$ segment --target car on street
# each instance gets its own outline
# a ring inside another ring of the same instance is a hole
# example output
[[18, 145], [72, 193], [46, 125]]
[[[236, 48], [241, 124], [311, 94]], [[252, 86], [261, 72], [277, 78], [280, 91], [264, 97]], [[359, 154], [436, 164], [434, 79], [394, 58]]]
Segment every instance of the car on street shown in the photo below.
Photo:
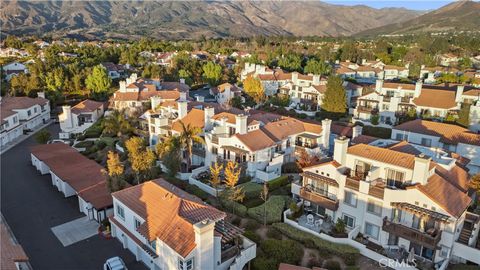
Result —
[[115, 257], [113, 257], [107, 260], [104, 265], [104, 270], [127, 270], [127, 268], [125, 264], [121, 258], [117, 256]]

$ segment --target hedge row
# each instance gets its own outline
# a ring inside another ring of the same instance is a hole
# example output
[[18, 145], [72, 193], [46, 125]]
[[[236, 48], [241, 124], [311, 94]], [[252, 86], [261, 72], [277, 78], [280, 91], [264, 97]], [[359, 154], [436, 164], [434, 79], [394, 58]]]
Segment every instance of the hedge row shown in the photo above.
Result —
[[[269, 224], [276, 222], [280, 222], [282, 218], [282, 214], [284, 210], [291, 202], [291, 198], [287, 196], [280, 196], [274, 195], [269, 198], [266, 203], [266, 222]], [[250, 208], [247, 212], [250, 217], [258, 221], [263, 224], [264, 220], [264, 206], [263, 204], [256, 207]]]
[[355, 248], [348, 245], [329, 242], [313, 235], [293, 227], [285, 223], [273, 223], [272, 226], [290, 238], [298, 241], [310, 248], [312, 244], [322, 252], [322, 251], [328, 254], [339, 256], [343, 258], [346, 265], [355, 265], [357, 259], [359, 255], [359, 251]]

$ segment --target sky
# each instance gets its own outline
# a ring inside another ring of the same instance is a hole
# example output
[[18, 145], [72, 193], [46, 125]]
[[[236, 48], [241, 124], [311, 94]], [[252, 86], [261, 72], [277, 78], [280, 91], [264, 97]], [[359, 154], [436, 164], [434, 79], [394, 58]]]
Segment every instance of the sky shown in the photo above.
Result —
[[322, 1], [333, 4], [347, 5], [351, 6], [352, 5], [366, 5], [374, 8], [395, 7], [403, 7], [408, 9], [419, 10], [430, 10], [439, 8], [450, 3], [455, 1], [449, 1], [439, 0], [441, 1], [433, 0], [405, 0], [401, 1], [395, 0], [386, 0], [382, 1], [372, 0], [322, 0]]

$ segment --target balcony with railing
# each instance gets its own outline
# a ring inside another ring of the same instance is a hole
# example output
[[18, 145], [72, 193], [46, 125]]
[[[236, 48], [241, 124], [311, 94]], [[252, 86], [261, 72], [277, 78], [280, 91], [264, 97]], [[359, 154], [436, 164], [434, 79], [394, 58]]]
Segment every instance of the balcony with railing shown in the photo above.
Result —
[[339, 202], [335, 194], [329, 192], [325, 190], [315, 187], [311, 185], [306, 185], [300, 189], [300, 197], [306, 200], [314, 203], [325, 208], [335, 211], [337, 210], [339, 206]]
[[382, 229], [387, 232], [408, 240], [415, 243], [431, 249], [435, 250], [437, 246], [441, 239], [441, 232], [436, 229], [432, 229], [431, 232], [423, 232], [417, 229], [405, 226], [405, 225], [394, 222], [385, 217], [383, 221]]

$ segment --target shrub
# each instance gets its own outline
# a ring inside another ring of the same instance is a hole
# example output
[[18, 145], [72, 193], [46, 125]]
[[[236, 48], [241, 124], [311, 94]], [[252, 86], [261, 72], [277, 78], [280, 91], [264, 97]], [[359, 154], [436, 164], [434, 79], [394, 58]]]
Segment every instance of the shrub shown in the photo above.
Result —
[[256, 221], [252, 219], [249, 219], [246, 224], [245, 227], [248, 230], [255, 230], [259, 229], [261, 225]]
[[185, 190], [188, 183], [175, 177], [171, 177], [171, 176], [164, 175], [163, 178], [172, 184], [181, 189]]
[[41, 144], [45, 144], [50, 140], [52, 136], [50, 132], [46, 129], [45, 128], [37, 132], [36, 136], [35, 134], [35, 139], [37, 143]]
[[391, 137], [391, 129], [382, 127], [375, 127], [366, 125], [363, 127], [362, 134], [365, 135], [381, 138], [386, 139], [390, 139]]
[[337, 261], [331, 260], [327, 260], [324, 264], [324, 268], [328, 269], [329, 270], [340, 270], [342, 269], [339, 262]]
[[230, 200], [225, 196], [225, 192], [222, 192], [219, 196], [219, 200], [223, 208], [227, 210], [232, 212], [232, 211], [237, 215], [241, 216], [242, 217], [246, 217], [247, 213], [247, 207], [241, 204]]
[[92, 141], [84, 141], [80, 142], [74, 145], [76, 146], [73, 147], [80, 148], [88, 148], [94, 145], [94, 142]]
[[98, 138], [102, 134], [103, 130], [101, 123], [101, 121], [98, 121], [84, 131], [84, 134], [85, 138]]
[[299, 243], [295, 241], [289, 240], [284, 240], [268, 239], [261, 243], [260, 247], [265, 254], [267, 258], [272, 258], [276, 263], [276, 267], [271, 269], [277, 269], [280, 263], [286, 263], [295, 265], [298, 264], [303, 256], [303, 249]]
[[247, 200], [255, 198], [259, 198], [261, 190], [262, 190], [263, 186], [260, 184], [252, 182], [249, 182], [239, 185], [243, 190], [245, 193], [245, 200]]
[[101, 140], [100, 140], [96, 142], [96, 144], [99, 150], [103, 150], [107, 145], [107, 143]]
[[[269, 224], [275, 222], [281, 222], [282, 218], [283, 211], [286, 205], [289, 205], [291, 198], [284, 196], [280, 196], [274, 195], [269, 198], [266, 203], [266, 222]], [[253, 208], [248, 209], [248, 215], [253, 218], [262, 223], [264, 222], [264, 204]]]
[[296, 162], [290, 162], [282, 165], [282, 173], [300, 173], [301, 171], [301, 169]]
[[239, 226], [241, 222], [241, 218], [235, 217], [231, 220], [231, 222], [232, 224], [238, 226]]
[[260, 243], [261, 241], [260, 235], [259, 237], [254, 231], [250, 230], [245, 230], [244, 234], [243, 232], [243, 236], [244, 236], [249, 239], [256, 243]]
[[252, 178], [252, 177], [248, 175], [243, 175], [245, 176], [241, 176], [239, 179], [238, 184], [241, 184], [251, 182]]
[[343, 219], [338, 218], [336, 222], [334, 227], [334, 231], [337, 233], [345, 233], [345, 224], [343, 220]]
[[349, 266], [347, 265], [345, 269], [346, 270], [360, 270], [360, 267], [356, 266]]
[[188, 192], [196, 196], [205, 201], [206, 200], [208, 199], [209, 195], [208, 193], [202, 190], [198, 187], [194, 185], [190, 185], [188, 183], [185, 189]]
[[272, 227], [269, 227], [267, 231], [267, 234], [266, 234], [268, 238], [272, 238], [274, 239], [281, 240], [282, 238], [282, 234], [276, 229]]
[[282, 186], [284, 186], [288, 184], [289, 183], [289, 179], [287, 175], [282, 175], [284, 176], [281, 176], [268, 182], [267, 184], [270, 191], [272, 191]]
[[321, 268], [321, 267], [323, 263], [323, 261], [315, 256], [313, 256], [309, 258], [307, 266], [309, 267], [307, 268], [315, 268], [313, 267]]
[[359, 251], [355, 248], [348, 245], [335, 243], [330, 242], [314, 236], [311, 234], [298, 229], [291, 226], [285, 223], [274, 223], [272, 226], [281, 232], [282, 234], [287, 236], [292, 239], [305, 243], [308, 241], [312, 241], [320, 253], [340, 256], [351, 264], [352, 261], [355, 262], [359, 255]]
[[375, 126], [379, 124], [379, 120], [380, 118], [378, 114], [372, 114], [370, 118], [370, 121], [372, 125], [376, 125]]
[[264, 203], [264, 202], [259, 196], [256, 198], [250, 198], [247, 200], [245, 200], [241, 203], [244, 205], [248, 208], [251, 208], [256, 207]]
[[271, 258], [267, 258], [262, 256], [257, 256], [253, 261], [252, 265], [252, 269], [255, 270], [256, 270], [277, 269], [278, 267], [276, 264], [275, 260]]

